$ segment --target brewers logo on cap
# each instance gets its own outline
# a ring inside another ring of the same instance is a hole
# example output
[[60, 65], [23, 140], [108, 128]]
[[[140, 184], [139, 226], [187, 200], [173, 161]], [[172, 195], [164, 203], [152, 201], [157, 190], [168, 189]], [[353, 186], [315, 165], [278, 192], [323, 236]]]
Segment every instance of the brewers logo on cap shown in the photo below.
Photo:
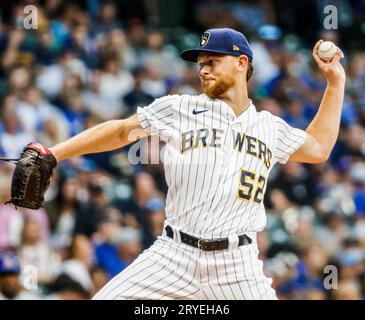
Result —
[[205, 32], [202, 37], [201, 39], [200, 46], [203, 47], [208, 43], [210, 36], [210, 32]]

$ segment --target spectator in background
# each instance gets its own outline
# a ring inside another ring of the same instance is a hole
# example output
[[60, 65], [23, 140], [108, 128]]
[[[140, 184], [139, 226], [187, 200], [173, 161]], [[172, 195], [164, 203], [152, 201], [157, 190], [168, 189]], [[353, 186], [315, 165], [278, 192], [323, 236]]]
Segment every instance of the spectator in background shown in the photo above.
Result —
[[337, 143], [337, 147], [334, 151], [331, 157], [332, 162], [336, 163], [341, 165], [345, 170], [350, 168], [351, 162], [358, 161], [365, 161], [365, 131], [363, 127], [359, 124], [352, 124], [344, 130], [342, 135]]
[[28, 68], [40, 59], [44, 58], [48, 59], [52, 57], [51, 50], [52, 52], [51, 42], [53, 38], [47, 35], [48, 27], [48, 21], [43, 10], [40, 6], [37, 11], [37, 31], [31, 30], [23, 30], [23, 23], [25, 16], [24, 8], [19, 2], [14, 8], [14, 13], [16, 16], [13, 21], [13, 27], [8, 34], [5, 52], [4, 53], [4, 58], [1, 64], [5, 70], [9, 70], [17, 66], [23, 66]]
[[108, 210], [108, 205], [107, 196], [102, 186], [95, 181], [89, 183], [88, 189], [89, 195], [89, 200], [87, 203], [83, 203], [78, 209], [76, 213], [76, 216], [74, 232], [76, 234], [81, 234], [90, 237], [97, 231], [100, 224], [105, 218], [107, 214]]
[[118, 240], [119, 235], [121, 231], [121, 214], [117, 211], [109, 211], [105, 218], [100, 224], [97, 231], [96, 235], [94, 237], [94, 247], [96, 260], [96, 264], [101, 267], [105, 270], [109, 278], [113, 277], [123, 270], [127, 266], [126, 262], [122, 260], [119, 256], [117, 248]]
[[262, 97], [262, 98], [258, 100], [257, 106], [258, 110], [266, 110], [274, 115], [278, 116], [283, 117], [283, 112], [282, 108], [278, 102], [278, 101], [272, 98], [266, 97]]
[[127, 265], [131, 264], [135, 259], [141, 252], [143, 247], [142, 242], [142, 238], [141, 231], [133, 228], [127, 227], [122, 227], [116, 239], [116, 243], [119, 255], [122, 261]]
[[90, 271], [94, 264], [94, 258], [93, 251], [91, 243], [87, 237], [79, 234], [74, 236], [70, 245], [69, 258], [62, 263], [60, 270], [60, 274], [65, 274], [71, 277], [75, 281], [79, 283], [87, 292], [91, 292], [93, 289], [93, 285], [92, 280], [90, 275]]
[[38, 220], [28, 214], [25, 219], [22, 234], [22, 239], [17, 251], [22, 268], [29, 266], [37, 268], [38, 284], [43, 285], [51, 282], [54, 276], [58, 272], [60, 265], [60, 257], [52, 250], [48, 244], [48, 242], [41, 238], [41, 227]]
[[352, 102], [360, 108], [359, 112], [362, 114], [360, 119], [363, 125], [365, 119], [364, 115], [365, 97], [365, 93], [363, 89], [365, 86], [365, 53], [356, 51], [352, 53], [349, 59], [346, 74], [347, 74], [346, 89], [347, 94], [351, 97]]
[[25, 290], [22, 285], [20, 281], [20, 277], [21, 269], [17, 258], [14, 254], [10, 253], [0, 253], [0, 300], [38, 300], [40, 297], [31, 292]]
[[337, 290], [333, 290], [333, 299], [336, 300], [360, 300], [361, 298], [361, 289], [359, 283], [355, 282], [357, 281], [353, 279], [347, 279], [349, 280], [344, 280], [339, 283], [338, 288]]
[[99, 70], [95, 70], [92, 74], [90, 79], [89, 88], [83, 92], [82, 97], [85, 106], [90, 113], [100, 122], [109, 120], [117, 118], [121, 116], [122, 110], [122, 101], [110, 96], [101, 90], [101, 82], [102, 72]]
[[356, 242], [352, 245], [341, 252], [338, 252], [338, 258], [340, 265], [340, 280], [355, 279], [359, 279], [361, 275], [365, 270], [364, 261], [365, 263], [364, 257], [365, 259], [364, 253], [361, 248], [359, 248]]
[[186, 66], [185, 70], [184, 71], [184, 75], [182, 79], [178, 90], [179, 94], [183, 94], [184, 93], [194, 95], [194, 94], [198, 94], [199, 91], [201, 86], [199, 78], [197, 75], [196, 66], [192, 65], [190, 66]]
[[133, 90], [128, 93], [123, 99], [125, 104], [128, 109], [126, 116], [130, 115], [136, 111], [138, 106], [145, 106], [150, 104], [154, 100], [153, 96], [144, 91], [142, 87], [143, 81], [146, 76], [146, 71], [144, 67], [136, 67], [132, 72], [134, 79], [135, 84]]
[[0, 252], [11, 250], [15, 250], [20, 243], [21, 237], [21, 232], [23, 224], [23, 217], [22, 213], [13, 206], [3, 204], [10, 199], [11, 193], [11, 177], [10, 173], [5, 171], [10, 171], [10, 169], [2, 168], [0, 167], [0, 231]]
[[280, 173], [277, 177], [277, 179], [273, 179], [270, 183], [271, 187], [283, 190], [288, 197], [293, 203], [303, 205], [307, 204], [309, 205], [314, 203], [316, 194], [315, 184], [304, 165], [297, 163], [292, 162], [287, 164], [287, 166], [280, 166]]
[[100, 16], [94, 27], [92, 28], [91, 32], [93, 37], [96, 38], [96, 41], [99, 41], [100, 38], [103, 37], [109, 32], [116, 28], [121, 28], [121, 22], [117, 18], [118, 9], [117, 11], [117, 5], [111, 1], [107, 1], [101, 4], [100, 12]]
[[52, 35], [56, 44], [59, 48], [63, 48], [69, 45], [70, 39], [70, 29], [74, 22], [77, 15], [78, 8], [70, 3], [63, 3], [53, 4], [51, 0], [51, 2], [46, 4], [46, 9], [50, 14], [53, 19], [50, 23], [50, 32]]
[[57, 22], [49, 20], [47, 16], [47, 8], [38, 7], [37, 14], [38, 22], [36, 31], [31, 32], [27, 31], [26, 34], [32, 36], [32, 41], [29, 41], [32, 45], [31, 51], [34, 56], [34, 63], [41, 65], [49, 65], [55, 63], [63, 45], [69, 42], [68, 34], [64, 34], [66, 38], [61, 40], [60, 37], [61, 35], [55, 32], [55, 28], [57, 24]]
[[275, 21], [275, 14], [273, 6], [270, 0], [248, 0], [244, 2], [234, 2], [229, 5], [229, 8], [232, 14], [237, 21], [244, 29], [248, 33], [252, 33], [267, 22], [271, 22]]
[[273, 59], [275, 55], [271, 56], [271, 53], [275, 50], [280, 50], [280, 44], [279, 40], [281, 36], [281, 30], [276, 26], [267, 24], [259, 27], [258, 32], [259, 38], [250, 42], [251, 48], [255, 57], [255, 62], [254, 67], [255, 71], [253, 74], [253, 81], [259, 86], [264, 84], [273, 78], [278, 75], [279, 71], [278, 65]]
[[102, 72], [100, 78], [100, 93], [103, 95], [108, 96], [111, 100], [115, 100], [113, 106], [119, 103], [119, 110], [114, 110], [114, 114], [122, 115], [124, 111], [121, 104], [122, 100], [121, 99], [129, 92], [133, 89], [134, 85], [134, 80], [130, 72], [123, 67], [119, 59], [115, 54], [107, 55], [103, 60], [103, 65]]
[[311, 284], [319, 289], [324, 290], [323, 283], [322, 279], [324, 274], [323, 275], [324, 268], [327, 264], [329, 257], [328, 252], [325, 251], [321, 245], [314, 240], [312, 243], [302, 244], [302, 253], [300, 256], [300, 260], [297, 266], [297, 275], [295, 281], [299, 287], [302, 286], [306, 286], [307, 284]]
[[75, 281], [72, 277], [66, 274], [60, 274], [48, 287], [48, 293], [46, 297], [47, 300], [86, 300], [90, 298], [90, 294], [89, 291], [85, 290], [83, 286], [79, 282]]
[[144, 232], [144, 238], [143, 242], [146, 244], [151, 242], [151, 237], [148, 233], [148, 227], [147, 218], [149, 213], [148, 206], [151, 200], [156, 199], [162, 199], [162, 196], [160, 192], [157, 188], [154, 180], [151, 175], [146, 172], [138, 173], [133, 181], [133, 197], [126, 201], [118, 202], [118, 207], [122, 213], [129, 213], [133, 215], [137, 220], [141, 227]]
[[86, 108], [83, 102], [81, 94], [78, 92], [69, 92], [63, 96], [63, 113], [68, 123], [69, 129], [68, 136], [72, 136], [77, 134], [84, 130], [87, 117], [88, 116]]
[[146, 205], [147, 212], [146, 215], [147, 228], [144, 231], [145, 236], [144, 237], [144, 247], [147, 248], [152, 245], [152, 244], [162, 233], [165, 219], [164, 202], [159, 198], [152, 198]]
[[283, 117], [290, 125], [303, 129], [307, 127], [309, 123], [308, 119], [305, 114], [305, 110], [303, 107], [301, 99], [297, 98], [291, 98], [293, 99], [288, 99], [286, 107], [286, 113]]
[[108, 281], [109, 280], [105, 271], [103, 268], [96, 266], [97, 267], [93, 267], [90, 272], [93, 283], [93, 289], [91, 292], [91, 297], [95, 295]]
[[144, 80], [142, 81], [141, 86], [142, 90], [155, 98], [166, 94], [168, 87], [168, 86], [165, 80], [162, 76], [159, 70], [154, 65], [150, 64], [148, 65], [144, 65], [145, 71], [146, 71]]
[[46, 119], [41, 125], [37, 134], [37, 141], [44, 145], [48, 147], [54, 145], [63, 141], [69, 137], [70, 128], [67, 122], [63, 122], [64, 118], [61, 114], [61, 121], [55, 117], [50, 117]]
[[14, 159], [19, 157], [24, 148], [24, 146], [31, 142], [35, 140], [35, 137], [26, 133], [21, 126], [20, 122], [15, 110], [14, 111], [8, 108], [3, 110], [2, 114], [3, 130], [0, 136], [0, 152], [2, 156]]
[[30, 87], [31, 81], [31, 70], [24, 67], [16, 67], [10, 72], [9, 79], [9, 83], [8, 92], [9, 94], [14, 96], [19, 99], [22, 99], [24, 96], [26, 88]]
[[100, 62], [100, 55], [97, 49], [97, 45], [96, 40], [89, 36], [88, 25], [84, 24], [78, 24], [72, 28], [71, 33], [71, 42], [70, 46], [75, 54], [77, 58], [84, 62], [87, 68], [93, 69], [97, 67]]
[[68, 248], [71, 243], [76, 221], [76, 217], [77, 211], [80, 205], [77, 193], [80, 187], [80, 181], [76, 178], [66, 178], [61, 187], [57, 201], [58, 203], [58, 209], [56, 212], [52, 212], [53, 216], [50, 217], [52, 222], [53, 227], [52, 230], [54, 230], [52, 237], [52, 243], [54, 247], [61, 252]]
[[62, 97], [64, 96], [81, 94], [81, 93], [83, 89], [83, 81], [80, 76], [80, 75], [75, 72], [70, 72], [66, 74], [64, 79], [62, 91], [64, 95], [61, 94], [59, 97], [61, 102], [61, 107], [65, 107], [62, 104]]
[[355, 214], [363, 216], [365, 215], [365, 163], [356, 161], [358, 162], [354, 162], [349, 172], [349, 176], [352, 180], [352, 196], [353, 202], [355, 206]]
[[323, 218], [323, 224], [318, 224], [315, 228], [315, 238], [317, 238], [325, 249], [329, 254], [334, 255], [338, 254], [344, 240], [348, 238], [350, 234], [350, 230], [345, 223], [343, 215], [337, 214], [334, 212], [326, 214]]
[[293, 212], [297, 212], [295, 206], [290, 202], [288, 198], [282, 190], [278, 189], [272, 189], [268, 194], [270, 203], [272, 209], [267, 212], [267, 225], [269, 238], [273, 249], [277, 246], [281, 246], [291, 242], [292, 240], [290, 232], [291, 228], [291, 224], [286, 221], [285, 217], [287, 216], [291, 217]]
[[[65, 46], [59, 55], [56, 63], [46, 66], [41, 67], [36, 77], [36, 86], [50, 99], [55, 99], [59, 95], [68, 91], [76, 89], [80, 90], [82, 84], [87, 80], [87, 68], [84, 62], [75, 55], [73, 50]], [[76, 85], [71, 86], [72, 82], [67, 82], [67, 77], [70, 76], [78, 77]]]
[[[44, 99], [40, 90], [35, 87], [31, 86], [26, 89], [25, 92], [24, 99], [17, 101], [16, 106], [16, 111], [20, 122], [22, 126], [27, 133], [31, 135], [36, 135], [37, 133], [48, 119], [52, 119], [56, 122], [60, 130], [64, 128], [67, 129], [68, 124], [66, 119], [63, 115], [59, 109], [52, 105], [46, 100]], [[66, 136], [66, 132], [64, 132], [62, 136]]]
[[194, 13], [196, 21], [201, 29], [216, 28], [214, 27], [225, 26], [231, 28], [240, 28], [238, 25], [237, 20], [234, 16], [234, 11], [229, 9], [229, 4], [219, 1], [210, 1], [209, 7], [205, 1], [198, 1], [194, 8]]
[[129, 43], [124, 30], [119, 28], [115, 28], [108, 33], [105, 37], [100, 45], [100, 51], [104, 56], [110, 54], [115, 54], [120, 60], [122, 65], [129, 71], [138, 66], [139, 62], [138, 55], [134, 49]]
[[271, 56], [271, 60], [276, 64], [278, 68], [278, 72], [274, 76], [264, 83], [262, 89], [265, 93], [274, 98], [281, 104], [286, 102], [289, 97], [297, 96], [304, 93], [303, 92], [305, 89], [298, 77], [300, 70], [297, 68], [302, 66], [298, 62], [298, 57], [284, 48], [280, 47], [273, 47], [270, 52]]
[[[359, 248], [365, 252], [365, 221], [364, 216], [361, 216], [355, 223], [353, 227], [353, 235], [359, 245]], [[365, 274], [365, 269], [364, 272]]]
[[276, 285], [280, 299], [301, 300], [306, 300], [310, 299], [321, 300], [326, 298], [325, 292], [322, 279], [323, 269], [328, 260], [326, 254], [322, 255], [324, 252], [316, 243], [312, 243], [303, 248], [302, 255], [298, 258], [294, 253], [288, 252], [281, 252], [272, 259], [268, 260], [267, 265], [267, 272], [273, 274], [277, 281]]
[[355, 205], [352, 198], [353, 196], [353, 187], [348, 179], [344, 179], [340, 172], [332, 167], [327, 165], [323, 169], [319, 174], [320, 178], [318, 184], [318, 189], [320, 196], [318, 200], [317, 205], [318, 210], [324, 214], [328, 213], [333, 212], [339, 215], [347, 216], [351, 216], [355, 211]]
[[15, 28], [9, 32], [8, 35], [7, 39], [7, 43], [1, 64], [2, 68], [8, 71], [9, 70], [16, 65], [18, 61], [17, 60], [22, 51], [20, 47], [24, 39], [25, 32], [19, 28]]
[[160, 73], [159, 76], [161, 79], [165, 79], [168, 77], [176, 77], [181, 78], [183, 74], [183, 62], [178, 57], [177, 53], [168, 49], [165, 45], [165, 37], [161, 32], [157, 31], [153, 31], [148, 34], [147, 39], [147, 49], [142, 56], [142, 64], [147, 66], [149, 68], [153, 67], [156, 72]]
[[131, 46], [136, 53], [138, 58], [142, 55], [144, 50], [145, 50], [146, 45], [146, 41], [147, 31], [148, 29], [141, 19], [137, 18], [131, 18], [128, 22], [127, 32], [127, 36], [129, 40]]

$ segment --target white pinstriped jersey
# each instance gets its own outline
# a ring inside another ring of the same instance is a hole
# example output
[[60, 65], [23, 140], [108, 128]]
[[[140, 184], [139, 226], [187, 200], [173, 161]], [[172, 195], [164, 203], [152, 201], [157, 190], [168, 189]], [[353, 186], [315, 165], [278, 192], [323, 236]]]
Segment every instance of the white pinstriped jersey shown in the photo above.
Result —
[[167, 142], [164, 155], [164, 164], [166, 180], [169, 188], [166, 200], [166, 222], [177, 229], [198, 237], [208, 239], [226, 237], [230, 234], [240, 234], [262, 230], [266, 223], [266, 218], [263, 199], [270, 170], [277, 162], [285, 163], [291, 154], [303, 144], [306, 138], [306, 132], [290, 126], [283, 120], [266, 111], [257, 112], [251, 101], [248, 109], [237, 117], [231, 108], [222, 100], [209, 98], [204, 94], [195, 96], [185, 95], [173, 95], [160, 98], [144, 108], [138, 108], [137, 112], [142, 128], [151, 133], [157, 134]]

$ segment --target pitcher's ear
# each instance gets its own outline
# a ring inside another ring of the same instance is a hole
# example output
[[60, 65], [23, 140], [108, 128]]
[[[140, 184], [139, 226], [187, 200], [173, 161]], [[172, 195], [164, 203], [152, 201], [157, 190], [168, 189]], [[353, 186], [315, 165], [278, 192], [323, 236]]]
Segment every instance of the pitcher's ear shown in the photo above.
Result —
[[245, 55], [240, 55], [239, 57], [238, 55], [239, 65], [240, 67], [245, 68], [249, 63], [248, 57]]

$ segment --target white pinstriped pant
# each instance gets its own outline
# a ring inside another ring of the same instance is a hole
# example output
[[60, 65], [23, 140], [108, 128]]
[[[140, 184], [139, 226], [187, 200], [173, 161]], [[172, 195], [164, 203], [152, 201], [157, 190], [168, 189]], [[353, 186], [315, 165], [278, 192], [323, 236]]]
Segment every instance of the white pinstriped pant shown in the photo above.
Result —
[[207, 252], [199, 249], [176, 241], [163, 234], [130, 265], [106, 284], [93, 298], [93, 300], [119, 300], [132, 299], [157, 300], [161, 299], [206, 300], [225, 299], [256, 300], [277, 300], [275, 291], [271, 286], [272, 280], [263, 274], [262, 261], [258, 259], [258, 252], [255, 234], [247, 234], [254, 240], [251, 244], [237, 247], [237, 241], [234, 248]]

